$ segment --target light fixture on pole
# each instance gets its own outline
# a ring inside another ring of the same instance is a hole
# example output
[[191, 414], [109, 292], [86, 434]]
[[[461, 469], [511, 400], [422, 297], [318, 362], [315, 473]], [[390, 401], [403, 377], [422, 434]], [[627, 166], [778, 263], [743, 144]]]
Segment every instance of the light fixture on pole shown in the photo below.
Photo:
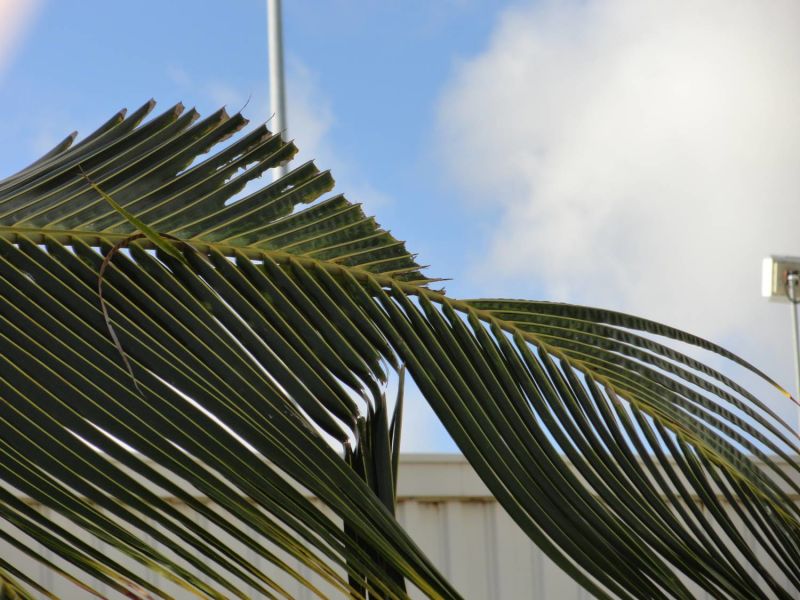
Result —
[[[800, 304], [800, 257], [771, 256], [763, 260], [762, 277], [762, 295], [773, 301], [782, 301], [790, 303], [791, 312], [792, 332], [794, 347], [795, 377], [795, 397], [800, 400], [800, 331], [798, 327], [798, 304]], [[797, 422], [800, 427], [800, 414]]]
[[[269, 68], [270, 98], [270, 108], [274, 125], [272, 129], [288, 140], [284, 79], [281, 0], [267, 0], [267, 9]], [[273, 180], [277, 179], [285, 175], [287, 169], [286, 165], [279, 165], [273, 169]]]

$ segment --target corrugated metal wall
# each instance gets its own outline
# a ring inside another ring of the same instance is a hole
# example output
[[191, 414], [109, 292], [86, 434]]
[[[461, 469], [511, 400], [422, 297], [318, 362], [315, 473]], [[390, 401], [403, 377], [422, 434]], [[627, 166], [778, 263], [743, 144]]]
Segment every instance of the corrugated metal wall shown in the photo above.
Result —
[[[398, 518], [432, 560], [468, 599], [582, 600], [591, 596], [576, 584], [534, 546], [493, 499], [485, 487], [462, 457], [437, 455], [412, 455], [403, 457], [400, 477]], [[91, 597], [27, 558], [20, 560], [19, 553], [6, 542], [0, 541], [0, 556], [12, 557], [14, 564], [23, 563], [25, 570], [62, 598], [75, 599]], [[155, 575], [120, 557], [133, 570], [147, 575], [150, 581], [163, 585], [178, 598], [193, 597]], [[314, 595], [285, 576], [277, 575], [277, 579], [298, 599], [312, 599]], [[249, 555], [257, 566], [273, 571], [265, 562], [258, 559], [250, 551]], [[341, 597], [321, 583], [320, 590], [334, 598]], [[230, 541], [226, 534], [211, 527], [212, 532], [224, 541]], [[697, 588], [697, 598], [707, 598], [706, 594]], [[44, 557], [53, 558], [46, 550], [39, 548]], [[107, 551], [101, 544], [95, 543], [97, 548]], [[414, 593], [414, 598], [422, 598], [422, 594]], [[68, 523], [63, 524], [75, 531]]]

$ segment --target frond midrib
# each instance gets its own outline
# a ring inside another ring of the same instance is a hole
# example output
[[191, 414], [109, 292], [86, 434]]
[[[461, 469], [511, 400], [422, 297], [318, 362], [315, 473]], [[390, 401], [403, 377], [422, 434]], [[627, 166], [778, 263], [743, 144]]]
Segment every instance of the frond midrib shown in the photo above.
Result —
[[[238, 255], [251, 260], [262, 260], [268, 258], [279, 264], [295, 261], [303, 265], [320, 267], [332, 274], [347, 272], [361, 283], [370, 279], [385, 287], [396, 286], [407, 295], [421, 295], [438, 304], [446, 302], [460, 312], [473, 314], [484, 322], [496, 325], [506, 332], [520, 336], [551, 354], [567, 361], [578, 369], [591, 373], [594, 378], [615, 389], [612, 383], [603, 375], [595, 372], [584, 362], [572, 357], [567, 357], [562, 351], [535, 334], [519, 327], [512, 321], [499, 318], [490, 311], [474, 307], [469, 302], [449, 297], [442, 291], [430, 289], [424, 283], [442, 281], [438, 279], [425, 279], [420, 282], [407, 282], [383, 273], [376, 273], [361, 268], [343, 265], [335, 261], [320, 260], [306, 255], [277, 250], [244, 245], [222, 244], [197, 238], [186, 238], [179, 241], [204, 254], [214, 251], [232, 259]], [[98, 232], [94, 231], [0, 226], [0, 238], [16, 244], [23, 237], [37, 244], [42, 244], [49, 239], [66, 245], [77, 239], [92, 246], [104, 244], [116, 245], [132, 237], [132, 233]], [[139, 238], [130, 242], [146, 249], [155, 249], [153, 243], [146, 238]]]

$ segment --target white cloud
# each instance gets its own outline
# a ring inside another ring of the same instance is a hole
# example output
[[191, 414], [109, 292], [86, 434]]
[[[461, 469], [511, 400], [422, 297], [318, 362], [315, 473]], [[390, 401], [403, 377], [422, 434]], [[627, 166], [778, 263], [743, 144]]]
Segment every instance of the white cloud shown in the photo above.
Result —
[[179, 65], [169, 65], [166, 70], [166, 74], [169, 80], [175, 85], [179, 87], [183, 87], [191, 85], [192, 81], [191, 77], [185, 69]]
[[[365, 210], [373, 214], [376, 209], [392, 202], [392, 197], [372, 184], [353, 160], [336, 150], [336, 121], [329, 95], [322, 88], [314, 71], [297, 58], [289, 57], [286, 72], [288, 138], [294, 140], [300, 151], [295, 160], [297, 165], [308, 160], [314, 160], [321, 169], [330, 169], [337, 181], [337, 191], [346, 193], [349, 198], [365, 205]], [[251, 121], [251, 127], [266, 121], [268, 128], [274, 129], [267, 89], [260, 83], [252, 83], [247, 87], [219, 79], [202, 80], [179, 65], [168, 66], [164, 73], [168, 80], [190, 96], [201, 97], [212, 110], [224, 106], [231, 112], [241, 110]], [[250, 190], [261, 182], [255, 181], [246, 189]]]
[[498, 229], [476, 274], [491, 289], [520, 294], [544, 287], [549, 298], [623, 309], [665, 321], [727, 343], [788, 385], [792, 385], [788, 306], [767, 304], [759, 295], [760, 260], [768, 254], [800, 254], [800, 4], [792, 0], [706, 0], [702, 2], [641, 2], [637, 0], [550, 1], [505, 11], [485, 52], [458, 67], [441, 100], [439, 142], [452, 175], [465, 183], [465, 192], [500, 214]]
[[244, 91], [226, 83], [221, 81], [213, 81], [205, 85], [204, 90], [205, 94], [211, 101], [215, 105], [224, 106], [232, 113], [241, 109], [248, 99], [248, 95]]
[[372, 184], [355, 162], [336, 150], [336, 121], [333, 107], [324, 89], [320, 86], [316, 74], [302, 62], [294, 58], [289, 61], [287, 72], [287, 109], [289, 138], [294, 139], [299, 149], [297, 161], [314, 160], [321, 169], [330, 169], [337, 181], [337, 191], [345, 193], [351, 200], [364, 204], [366, 212], [373, 214], [381, 207], [392, 202], [392, 198], [385, 192]]
[[40, 2], [36, 0], [0, 0], [0, 74], [9, 64], [15, 51], [32, 21]]
[[324, 155], [332, 156], [330, 136], [331, 130], [334, 123], [333, 109], [327, 96], [321, 88], [313, 71], [298, 59], [292, 58], [288, 63], [287, 90], [287, 117], [289, 139], [295, 139], [304, 160], [317, 159]]

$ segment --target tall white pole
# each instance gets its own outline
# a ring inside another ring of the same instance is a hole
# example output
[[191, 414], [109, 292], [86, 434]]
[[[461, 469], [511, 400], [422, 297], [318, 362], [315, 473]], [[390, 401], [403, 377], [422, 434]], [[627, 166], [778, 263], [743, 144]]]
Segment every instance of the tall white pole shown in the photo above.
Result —
[[764, 259], [762, 270], [762, 296], [779, 301], [787, 300], [791, 303], [792, 334], [794, 350], [795, 382], [794, 398], [798, 402], [797, 411], [797, 430], [800, 434], [800, 319], [797, 312], [800, 307], [800, 257], [784, 256], [771, 256]]
[[[796, 271], [791, 271], [787, 274], [786, 283], [787, 296], [791, 303], [792, 324], [794, 348], [795, 368], [795, 387], [796, 399], [800, 400], [800, 329], [798, 326], [798, 304], [800, 304], [800, 296], [798, 296], [798, 289], [800, 286], [800, 274]], [[798, 407], [798, 431], [800, 431], [800, 407]]]
[[[270, 108], [273, 115], [272, 121], [274, 125], [270, 128], [283, 135], [284, 139], [288, 139], [284, 78], [281, 5], [281, 0], [267, 0], [268, 41], [270, 82]], [[286, 166], [280, 166], [273, 169], [273, 181], [285, 175], [287, 170]]]

